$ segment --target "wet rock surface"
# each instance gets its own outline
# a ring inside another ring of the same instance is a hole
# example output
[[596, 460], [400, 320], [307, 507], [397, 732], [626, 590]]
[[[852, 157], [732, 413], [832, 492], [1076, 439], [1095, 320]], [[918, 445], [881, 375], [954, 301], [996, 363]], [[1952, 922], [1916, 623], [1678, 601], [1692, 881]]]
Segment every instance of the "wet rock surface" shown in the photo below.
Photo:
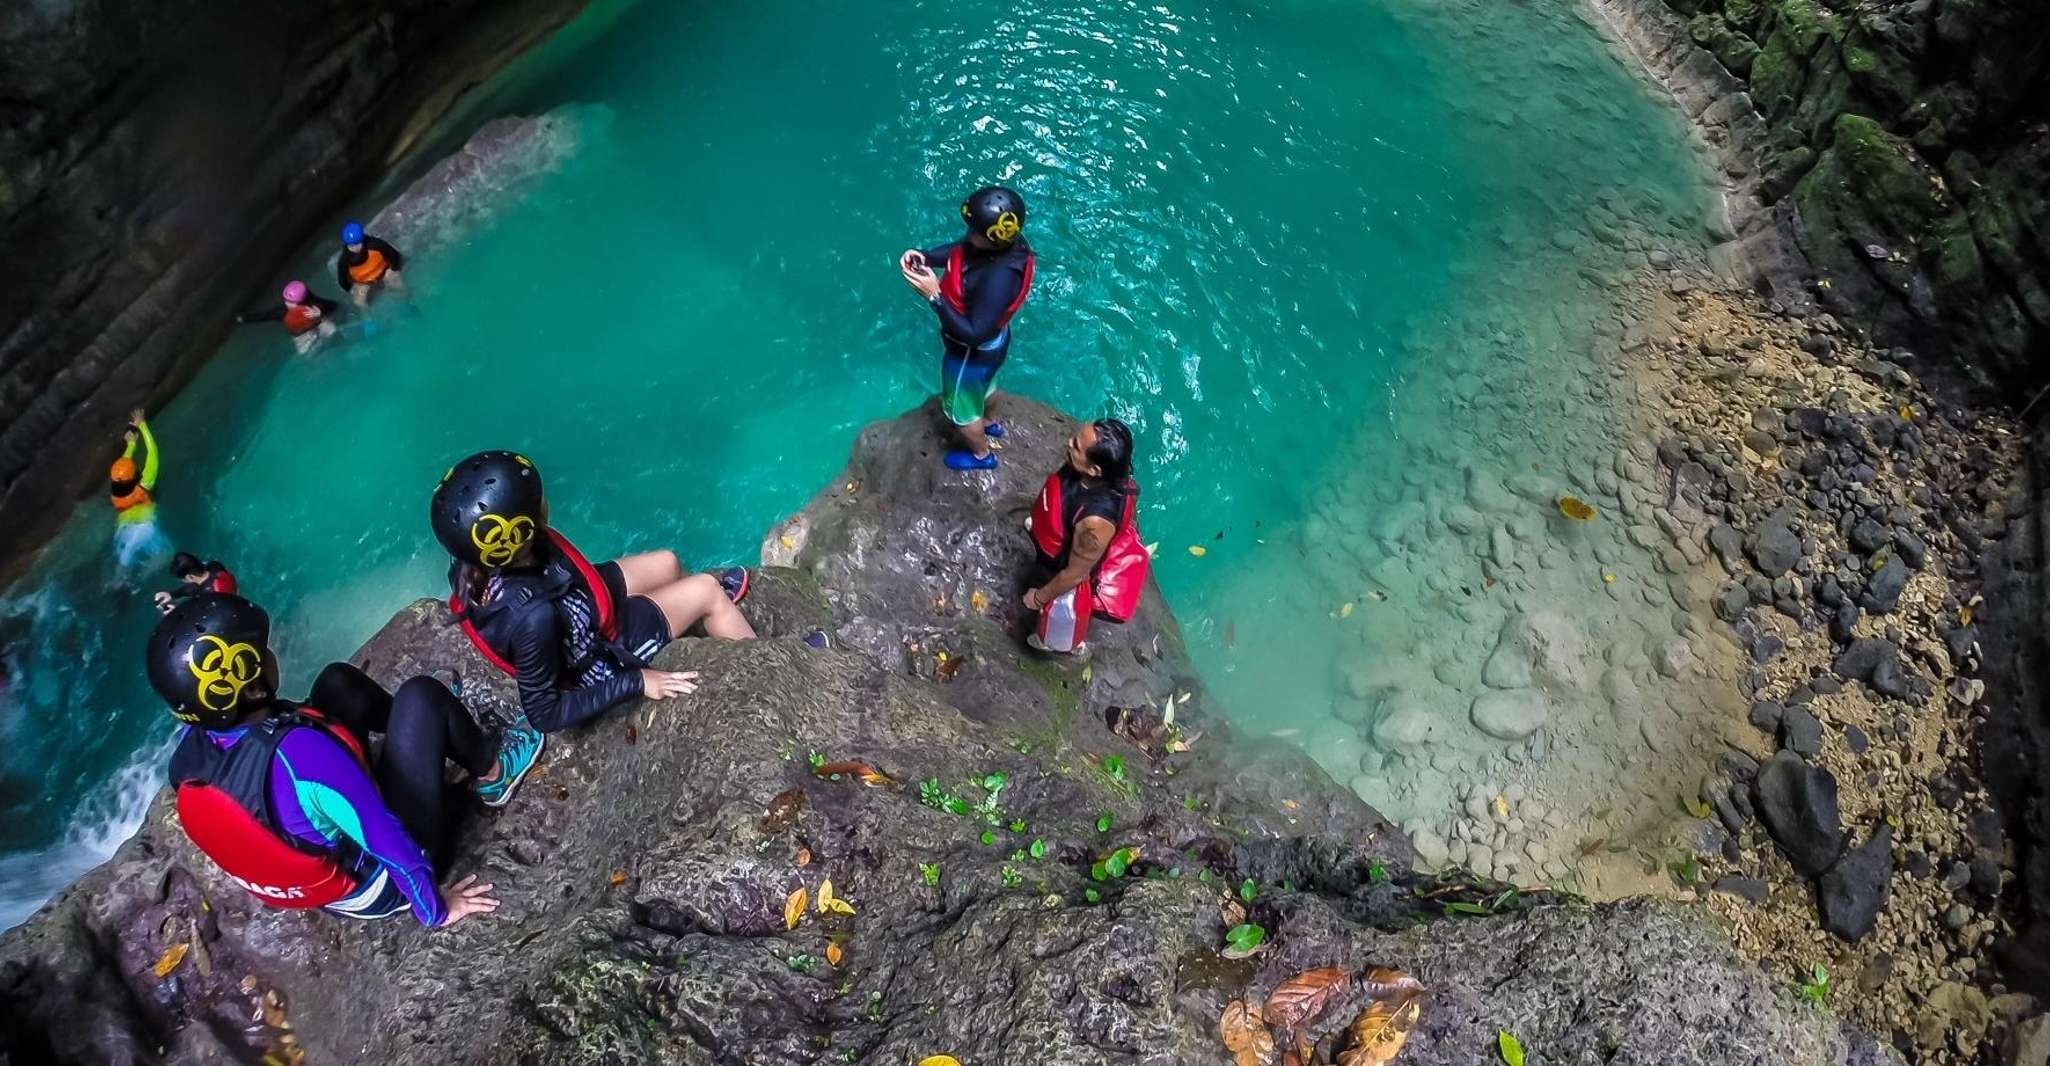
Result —
[[[1001, 474], [966, 479], [939, 473], [928, 408], [864, 432], [846, 476], [769, 536], [771, 561], [747, 604], [766, 638], [750, 644], [681, 641], [660, 664], [702, 670], [706, 684], [690, 699], [635, 705], [553, 742], [519, 797], [503, 811], [471, 810], [447, 871], [483, 874], [506, 904], [497, 914], [433, 933], [402, 919], [364, 924], [261, 907], [194, 854], [159, 801], [135, 839], [0, 944], [0, 1058], [14, 1062], [291, 1060], [411, 1063], [664, 1061], [706, 1063], [906, 1062], [943, 1051], [969, 1063], [1222, 1062], [1215, 1026], [1224, 1002], [1314, 966], [1398, 966], [1431, 989], [1403, 1062], [1471, 1064], [1489, 1055], [1500, 1027], [1559, 1061], [1881, 1063], [1889, 1053], [1750, 968], [1700, 919], [1659, 904], [1565, 905], [1544, 893], [1410, 874], [1408, 842], [1295, 749], [1236, 737], [1189, 681], [1171, 620], [1154, 594], [1133, 624], [1099, 633], [1089, 662], [1039, 660], [1018, 646], [1013, 567], [1028, 547], [1019, 519], [1068, 424], [1050, 411], [1010, 398], [1011, 445]], [[437, 666], [459, 668], [471, 706], [492, 719], [509, 713], [512, 695], [429, 600], [405, 609], [356, 659], [385, 683]], [[1152, 722], [1172, 697], [1183, 751], [1156, 750], [1105, 724], [1114, 706]], [[786, 896], [830, 881], [854, 914], [808, 911], [787, 927]], [[1230, 920], [1262, 923], [1270, 944], [1242, 963], [1217, 955]], [[840, 636], [838, 650], [814, 652], [792, 636], [823, 622]], [[1096, 880], [1091, 868], [1116, 848], [1135, 849], [1127, 874]], [[815, 771], [858, 759], [890, 778], [877, 784]], [[1350, 1021], [1350, 1007], [1319, 1022], [1318, 1039]], [[1486, 915], [1448, 917], [1449, 900]], [[187, 950], [158, 976], [167, 947]]]

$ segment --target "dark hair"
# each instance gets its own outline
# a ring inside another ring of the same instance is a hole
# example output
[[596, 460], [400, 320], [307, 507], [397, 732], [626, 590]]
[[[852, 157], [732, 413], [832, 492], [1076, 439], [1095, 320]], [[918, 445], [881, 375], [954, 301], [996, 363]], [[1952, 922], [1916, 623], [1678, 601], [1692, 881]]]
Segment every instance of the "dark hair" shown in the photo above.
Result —
[[202, 573], [206, 568], [197, 557], [190, 553], [181, 551], [175, 554], [169, 565], [169, 570], [175, 577], [182, 578], [192, 575]]
[[1120, 484], [1130, 477], [1132, 466], [1133, 441], [1129, 426], [1114, 418], [1097, 419], [1093, 424], [1096, 436], [1095, 442], [1085, 453], [1088, 460], [1102, 471], [1102, 477], [1114, 484]]

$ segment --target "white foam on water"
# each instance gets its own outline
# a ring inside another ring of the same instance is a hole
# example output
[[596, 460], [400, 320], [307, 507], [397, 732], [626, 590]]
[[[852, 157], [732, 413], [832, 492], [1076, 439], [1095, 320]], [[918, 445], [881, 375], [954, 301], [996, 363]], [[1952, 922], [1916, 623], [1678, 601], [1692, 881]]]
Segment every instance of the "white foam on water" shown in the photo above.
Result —
[[11, 928], [29, 919], [44, 903], [88, 871], [107, 860], [139, 828], [164, 781], [163, 768], [171, 747], [168, 742], [142, 750], [122, 768], [101, 792], [79, 808], [62, 838], [49, 847], [0, 857], [0, 929]]

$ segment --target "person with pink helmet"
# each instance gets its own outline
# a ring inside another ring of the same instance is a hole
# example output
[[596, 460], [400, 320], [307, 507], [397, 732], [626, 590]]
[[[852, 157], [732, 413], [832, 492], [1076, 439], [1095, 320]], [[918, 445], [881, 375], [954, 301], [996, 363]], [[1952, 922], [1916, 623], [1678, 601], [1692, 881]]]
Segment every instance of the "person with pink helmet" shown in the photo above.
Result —
[[332, 317], [339, 307], [339, 302], [313, 294], [303, 281], [292, 280], [282, 290], [282, 303], [262, 310], [236, 315], [237, 324], [272, 321], [282, 322], [300, 354], [308, 354], [320, 339], [333, 335], [337, 330]]

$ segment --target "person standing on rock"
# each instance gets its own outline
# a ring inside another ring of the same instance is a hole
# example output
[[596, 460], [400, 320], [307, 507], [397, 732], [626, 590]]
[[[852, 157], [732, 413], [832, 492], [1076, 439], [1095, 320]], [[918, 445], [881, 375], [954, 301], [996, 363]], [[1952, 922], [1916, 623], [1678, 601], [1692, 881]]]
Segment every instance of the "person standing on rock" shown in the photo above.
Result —
[[719, 574], [684, 575], [676, 554], [666, 551], [639, 553], [594, 566], [563, 536], [549, 527], [540, 474], [527, 457], [508, 451], [486, 451], [463, 459], [450, 469], [433, 494], [430, 508], [433, 533], [452, 557], [450, 607], [481, 654], [516, 680], [527, 722], [546, 733], [571, 728], [633, 698], [664, 699], [695, 692], [698, 673], [649, 669], [648, 664], [665, 645], [700, 627], [706, 635], [732, 640], [752, 640], [756, 633], [737, 605], [749, 588], [746, 568], [732, 567]]
[[[502, 806], [539, 756], [544, 738], [532, 730], [512, 728], [495, 745], [442, 682], [417, 676], [391, 694], [346, 662], [330, 664], [319, 676], [306, 703], [278, 697], [279, 663], [268, 645], [270, 618], [259, 606], [237, 596], [208, 592], [180, 603], [160, 621], [146, 648], [147, 678], [185, 729], [169, 762], [178, 820], [192, 843], [260, 902], [282, 908], [317, 908], [355, 919], [380, 919], [411, 909], [423, 926], [440, 927], [498, 908], [490, 886], [470, 877], [441, 889], [432, 856], [450, 842], [451, 816], [444, 788], [444, 761], [467, 770], [482, 801]], [[386, 734], [380, 756], [372, 762], [367, 745], [372, 733]]]
[[[128, 427], [124, 432], [124, 452], [111, 465], [109, 471], [109, 495], [115, 514], [114, 550], [117, 562], [125, 567], [147, 558], [158, 557], [169, 548], [156, 522], [156, 506], [153, 494], [159, 474], [160, 453], [143, 411], [139, 408], [131, 412]], [[139, 447], [143, 456], [139, 465], [136, 458]]]
[[344, 247], [337, 260], [336, 275], [339, 288], [351, 296], [358, 307], [367, 307], [373, 290], [388, 288], [395, 292], [405, 291], [401, 271], [405, 259], [394, 247], [378, 237], [366, 234], [364, 227], [357, 221], [349, 220], [341, 228], [341, 239]]
[[1150, 558], [1138, 537], [1135, 515], [1138, 488], [1131, 478], [1133, 441], [1129, 428], [1118, 419], [1106, 418], [1081, 426], [1068, 440], [1066, 465], [1046, 480], [1029, 521], [1038, 557], [1038, 583], [1023, 594], [1024, 607], [1041, 613], [1035, 631], [1026, 638], [1029, 645], [1044, 652], [1071, 653], [1083, 650], [1088, 624], [1098, 609], [1116, 621], [1128, 620], [1135, 611], [1150, 569]]
[[283, 322], [299, 354], [308, 354], [319, 340], [334, 335], [337, 330], [332, 317], [340, 307], [339, 302], [312, 294], [303, 281], [293, 280], [282, 289], [282, 303], [269, 308], [237, 315], [236, 322], [242, 324], [271, 321]]
[[[1022, 231], [1027, 211], [1022, 197], [1011, 189], [993, 186], [976, 190], [959, 207], [967, 232], [961, 240], [934, 248], [905, 250], [900, 257], [900, 268], [908, 285], [927, 301], [939, 319], [943, 349], [940, 392], [942, 411], [958, 429], [963, 448], [947, 452], [945, 463], [955, 470], [990, 470], [998, 465], [990, 440], [1003, 437], [1004, 424], [991, 418], [988, 408], [996, 376], [1006, 359], [1010, 340], [1009, 323], [1029, 297], [1036, 258]], [[935, 273], [933, 263], [944, 264], [944, 279]]]

